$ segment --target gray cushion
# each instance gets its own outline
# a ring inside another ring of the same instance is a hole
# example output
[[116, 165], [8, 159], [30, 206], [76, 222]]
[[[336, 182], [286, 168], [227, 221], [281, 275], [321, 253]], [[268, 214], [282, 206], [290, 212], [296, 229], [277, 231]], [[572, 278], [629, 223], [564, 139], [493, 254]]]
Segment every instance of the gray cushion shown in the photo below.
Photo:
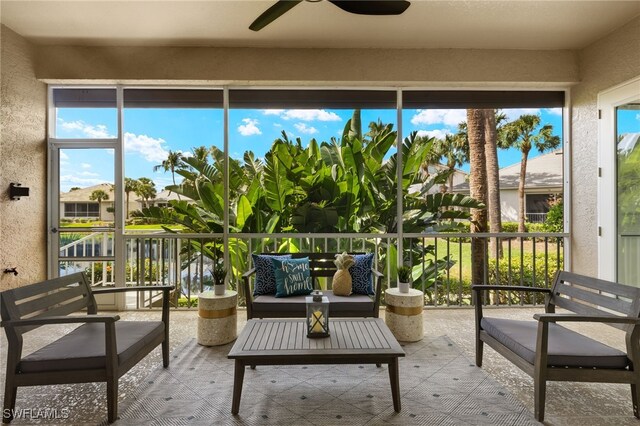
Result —
[[[561, 367], [614, 368], [620, 369], [625, 368], [629, 365], [629, 361], [625, 353], [554, 323], [549, 323], [548, 355], [548, 365]], [[534, 365], [538, 321], [522, 321], [484, 317], [481, 322], [482, 329], [508, 348], [530, 363]]]
[[[105, 326], [101, 323], [90, 323], [82, 325], [63, 337], [50, 344], [23, 358], [19, 365], [19, 370], [25, 373], [51, 371], [106, 368], [105, 353]], [[119, 321], [115, 322], [118, 360], [120, 365], [137, 354], [142, 347], [151, 342], [162, 337], [164, 333], [164, 323], [160, 321]]]
[[[253, 305], [253, 316], [258, 318], [262, 314], [268, 315], [268, 317], [276, 317], [279, 312], [287, 312], [287, 317], [295, 316], [303, 319], [306, 315], [306, 311], [305, 296], [292, 296], [284, 298], [279, 298], [269, 295], [262, 295], [254, 298]], [[343, 316], [358, 317], [371, 316], [373, 312], [373, 307], [374, 303], [370, 296], [353, 294], [349, 296], [335, 296], [332, 291], [323, 291], [323, 295], [328, 297], [330, 303], [329, 308], [330, 316], [340, 317]]]

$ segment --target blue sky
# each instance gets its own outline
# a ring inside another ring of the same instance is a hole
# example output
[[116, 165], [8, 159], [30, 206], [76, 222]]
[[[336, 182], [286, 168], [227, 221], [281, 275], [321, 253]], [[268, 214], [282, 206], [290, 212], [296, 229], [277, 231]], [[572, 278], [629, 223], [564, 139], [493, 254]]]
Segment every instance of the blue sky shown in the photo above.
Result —
[[[171, 182], [171, 174], [160, 171], [153, 172], [153, 166], [161, 163], [169, 151], [180, 151], [188, 155], [193, 147], [214, 145], [223, 148], [223, 111], [218, 109], [124, 109], [125, 173], [127, 177], [137, 178], [145, 176], [155, 181], [159, 191]], [[246, 150], [252, 150], [258, 157], [263, 155], [284, 129], [292, 140], [299, 136], [305, 144], [312, 138], [321, 141], [328, 141], [332, 137], [339, 137], [346, 123], [351, 116], [353, 110], [229, 110], [229, 155], [240, 159]], [[113, 153], [103, 149], [77, 150], [66, 149], [61, 156], [61, 190], [66, 191], [74, 186], [85, 187], [104, 182], [113, 182]], [[108, 138], [117, 135], [116, 109], [77, 109], [65, 108], [57, 110], [57, 126], [56, 137], [61, 138]], [[403, 110], [403, 132], [405, 136], [414, 130], [429, 136], [442, 137], [448, 133], [455, 133], [459, 123], [466, 119], [466, 109], [454, 110]], [[503, 110], [511, 120], [522, 114], [540, 114], [544, 124], [553, 124], [555, 134], [562, 136], [562, 124], [561, 109], [511, 109]], [[393, 123], [397, 129], [397, 114], [394, 110], [362, 110], [362, 121], [365, 132], [369, 122], [380, 120], [385, 123]], [[499, 164], [504, 167], [520, 161], [520, 153], [515, 150], [499, 150]], [[530, 158], [537, 156], [537, 152], [532, 151]], [[468, 166], [463, 166], [462, 170], [468, 170]]]

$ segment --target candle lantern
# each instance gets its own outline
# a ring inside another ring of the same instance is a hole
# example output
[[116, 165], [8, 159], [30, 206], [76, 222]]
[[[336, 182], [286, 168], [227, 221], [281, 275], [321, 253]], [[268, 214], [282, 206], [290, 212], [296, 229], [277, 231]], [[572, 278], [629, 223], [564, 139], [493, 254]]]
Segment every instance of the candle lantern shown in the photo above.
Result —
[[320, 292], [316, 290], [311, 296], [306, 297], [306, 305], [307, 337], [311, 338], [328, 337], [329, 335], [329, 302], [328, 297], [325, 296]]

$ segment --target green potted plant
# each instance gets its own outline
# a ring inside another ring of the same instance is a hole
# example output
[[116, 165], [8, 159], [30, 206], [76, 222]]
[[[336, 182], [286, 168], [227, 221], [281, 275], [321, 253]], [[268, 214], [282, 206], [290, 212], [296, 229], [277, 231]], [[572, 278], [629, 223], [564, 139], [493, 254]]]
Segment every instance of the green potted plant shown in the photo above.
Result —
[[410, 282], [411, 280], [411, 276], [412, 268], [406, 265], [398, 266], [397, 272], [398, 278], [398, 286], [399, 292], [404, 293], [408, 293], [411, 286]]
[[216, 264], [213, 270], [212, 274], [214, 282], [214, 295], [224, 295], [226, 286], [225, 285], [225, 279], [227, 274], [227, 270], [222, 262]]

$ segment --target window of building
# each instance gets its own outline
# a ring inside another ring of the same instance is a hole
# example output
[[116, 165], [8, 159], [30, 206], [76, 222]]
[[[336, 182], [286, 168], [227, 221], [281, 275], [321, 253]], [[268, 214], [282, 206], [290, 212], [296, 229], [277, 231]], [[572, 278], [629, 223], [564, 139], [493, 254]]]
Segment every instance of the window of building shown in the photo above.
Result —
[[64, 203], [64, 217], [71, 218], [78, 218], [99, 217], [99, 203]]

